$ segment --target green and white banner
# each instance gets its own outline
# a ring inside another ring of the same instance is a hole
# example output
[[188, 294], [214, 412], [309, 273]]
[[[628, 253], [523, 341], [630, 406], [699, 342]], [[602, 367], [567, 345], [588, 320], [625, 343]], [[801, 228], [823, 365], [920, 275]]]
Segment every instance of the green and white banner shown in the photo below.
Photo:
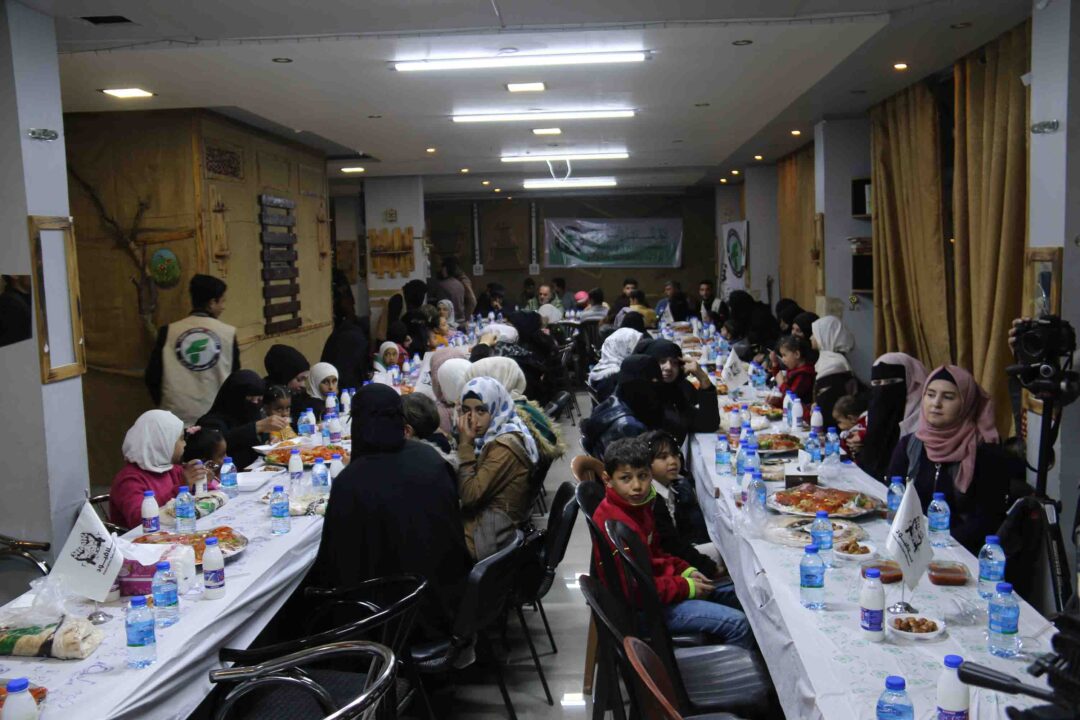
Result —
[[604, 219], [554, 218], [545, 220], [545, 242], [546, 266], [554, 267], [680, 267], [683, 237], [682, 219], [677, 218], [631, 219]]

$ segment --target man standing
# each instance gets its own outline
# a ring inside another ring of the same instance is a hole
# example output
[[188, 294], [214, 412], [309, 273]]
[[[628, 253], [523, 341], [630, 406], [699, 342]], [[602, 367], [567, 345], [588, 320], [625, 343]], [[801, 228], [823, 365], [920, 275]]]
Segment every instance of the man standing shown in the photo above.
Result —
[[721, 300], [715, 296], [714, 286], [712, 281], [704, 278], [699, 285], [700, 311], [701, 320], [706, 323], [715, 321], [720, 312]]
[[189, 316], [160, 328], [145, 374], [145, 380], [154, 402], [161, 408], [172, 412], [190, 426], [209, 410], [224, 380], [234, 371], [240, 369], [240, 357], [235, 328], [218, 320], [225, 307], [226, 284], [221, 279], [197, 273], [190, 281], [189, 290], [193, 310]]
[[447, 299], [453, 304], [455, 319], [462, 320], [470, 318], [476, 307], [476, 299], [470, 282], [466, 275], [462, 272], [455, 257], [450, 256], [443, 259], [437, 279], [430, 288], [432, 299], [436, 303], [440, 300]]

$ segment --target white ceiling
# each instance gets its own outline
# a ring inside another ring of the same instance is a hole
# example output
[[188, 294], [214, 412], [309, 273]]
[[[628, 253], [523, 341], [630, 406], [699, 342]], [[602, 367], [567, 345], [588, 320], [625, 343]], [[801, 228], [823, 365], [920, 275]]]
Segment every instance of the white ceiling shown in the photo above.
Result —
[[[430, 194], [471, 194], [499, 186], [512, 193], [524, 178], [547, 175], [546, 165], [502, 165], [501, 153], [628, 150], [630, 160], [574, 163], [574, 176], [615, 175], [623, 188], [674, 188], [716, 180], [760, 152], [769, 160], [812, 138], [812, 123], [830, 113], [863, 112], [869, 103], [938, 68], [1019, 21], [1031, 6], [1023, 0], [918, 2], [911, 0], [765, 0], [754, 3], [714, 0], [657, 3], [651, 0], [495, 0], [503, 26], [502, 30], [490, 0], [290, 0], [209, 2], [33, 0], [30, 4], [57, 15], [65, 112], [223, 106], [302, 133], [297, 139], [325, 138], [329, 143], [373, 155], [365, 176], [422, 174]], [[543, 69], [400, 73], [389, 68], [389, 61], [430, 57], [492, 55], [509, 46], [519, 53], [645, 49], [653, 58], [640, 64]], [[564, 134], [553, 138], [534, 137], [531, 123], [454, 124], [450, 113], [630, 107], [640, 111], [634, 119], [556, 122]], [[139, 85], [158, 94], [148, 100], [118, 101], [96, 90]], [[138, 25], [93, 26], [71, 17], [122, 14]], [[510, 95], [504, 82], [546, 81], [548, 92]], [[890, 70], [894, 59], [906, 59], [916, 72], [903, 76]], [[948, 23], [960, 19], [977, 23], [971, 31], [948, 31]], [[850, 96], [852, 85], [871, 88], [866, 96]], [[330, 161], [331, 177], [343, 166], [358, 163]], [[752, 38], [752, 46], [734, 47], [732, 41]], [[799, 140], [789, 136], [791, 126], [803, 129]], [[272, 63], [274, 57], [291, 57], [290, 64]]]

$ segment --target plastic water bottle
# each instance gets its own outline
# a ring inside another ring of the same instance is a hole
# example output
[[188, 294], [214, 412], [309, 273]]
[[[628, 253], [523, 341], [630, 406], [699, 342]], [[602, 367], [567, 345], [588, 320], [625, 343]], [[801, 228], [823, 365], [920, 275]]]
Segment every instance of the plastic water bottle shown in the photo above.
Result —
[[818, 554], [818, 547], [812, 544], [805, 547], [804, 555], [800, 562], [800, 601], [803, 606], [812, 610], [821, 610], [825, 608], [825, 591], [824, 587], [825, 575], [825, 566]]
[[837, 464], [840, 460], [840, 437], [836, 427], [828, 426], [825, 438], [825, 462], [832, 464]]
[[298, 417], [298, 434], [304, 437], [310, 437], [314, 435], [315, 431], [313, 408], [308, 408]]
[[816, 516], [810, 527], [810, 532], [813, 544], [818, 547], [818, 554], [825, 566], [833, 567], [833, 528], [827, 511], [817, 511]]
[[817, 433], [813, 430], [811, 430], [808, 436], [806, 444], [806, 449], [810, 457], [811, 464], [816, 467], [821, 464], [821, 448]]
[[732, 473], [731, 463], [730, 448], [727, 435], [723, 433], [717, 433], [715, 448], [715, 470], [718, 476], [723, 477], [730, 477]]
[[748, 500], [748, 491], [753, 479], [753, 473], [748, 471], [741, 474], [736, 474], [736, 490], [739, 502], [741, 502], [745, 509], [749, 509]]
[[329, 477], [332, 482], [342, 472], [343, 468], [342, 456], [338, 453], [333, 453], [331, 461], [329, 465]]
[[342, 440], [342, 434], [343, 434], [341, 421], [337, 413], [334, 413], [326, 422], [329, 434], [329, 439], [331, 443], [340, 443]]
[[320, 443], [323, 447], [331, 444], [331, 436], [328, 418], [324, 417], [324, 421], [321, 426], [320, 433]]
[[782, 403], [782, 409], [784, 421], [789, 427], [793, 427], [791, 417], [791, 408], [794, 396], [793, 392], [789, 390], [784, 395]]
[[290, 485], [293, 492], [298, 491], [303, 477], [303, 462], [300, 450], [298, 448], [291, 450], [288, 466]]
[[748, 472], [760, 474], [761, 465], [754, 444], [751, 444], [746, 450], [744, 461], [744, 472]]
[[193, 533], [196, 529], [196, 515], [194, 499], [187, 486], [181, 486], [175, 501], [175, 507], [176, 529], [178, 533]]
[[201, 474], [201, 479], [197, 480], [191, 490], [194, 495], [205, 494], [208, 490], [208, 474], [203, 466], [203, 462], [200, 460], [195, 460], [194, 463], [195, 467], [204, 469], [204, 473]]
[[824, 420], [820, 406], [816, 404], [812, 404], [810, 423], [811, 432], [816, 433], [818, 438], [824, 438]]
[[871, 642], [883, 642], [885, 634], [884, 625], [885, 596], [883, 586], [880, 580], [880, 568], [868, 568], [865, 572], [865, 577], [859, 598], [860, 610], [860, 626], [864, 638]]
[[886, 689], [878, 700], [876, 708], [876, 720], [914, 720], [914, 707], [906, 691], [906, 683], [903, 677], [897, 676], [887, 676], [886, 681]]
[[178, 582], [175, 574], [172, 570], [169, 561], [161, 561], [156, 564], [156, 571], [152, 579], [152, 594], [154, 601], [154, 609], [153, 614], [158, 627], [168, 627], [176, 623], [179, 619]]
[[995, 594], [989, 603], [989, 623], [988, 651], [995, 656], [1007, 658], [1015, 657], [1020, 652], [1020, 645], [1018, 632], [1019, 606], [1013, 592], [1012, 584], [1005, 582], [997, 583]]
[[750, 428], [751, 416], [748, 403], [742, 403], [739, 411], [740, 415], [740, 423], [744, 428]]
[[219, 599], [225, 596], [225, 569], [224, 558], [216, 537], [208, 537], [205, 542], [205, 547], [202, 565], [203, 569], [204, 591], [202, 596], [206, 599]]
[[311, 481], [313, 493], [321, 494], [329, 494], [329, 470], [322, 457], [315, 459], [311, 473]]
[[798, 428], [802, 423], [804, 416], [804, 408], [801, 400], [797, 395], [792, 399], [791, 412], [791, 425], [792, 429]]
[[324, 415], [331, 414], [336, 414], [338, 409], [337, 400], [337, 395], [333, 392], [326, 394]]
[[899, 476], [891, 476], [887, 496], [887, 520], [891, 524], [900, 506], [905, 490], [905, 484], [903, 478]]
[[29, 690], [29, 680], [25, 678], [15, 678], [8, 681], [6, 685], [6, 696], [0, 716], [0, 720], [34, 720], [39, 717], [39, 711], [36, 701]]
[[278, 485], [274, 487], [270, 500], [271, 528], [272, 534], [277, 535], [287, 534], [290, 530], [291, 526], [291, 520], [289, 512], [289, 496], [284, 490], [283, 486]]
[[738, 409], [732, 409], [729, 414], [728, 431], [729, 448], [737, 450], [739, 446], [741, 426], [741, 421]]
[[1006, 562], [1006, 557], [997, 535], [990, 535], [985, 538], [985, 543], [978, 554], [979, 568], [978, 591], [981, 598], [988, 599], [993, 597], [998, 583], [1004, 581], [1004, 574]]
[[765, 517], [766, 499], [767, 490], [760, 470], [750, 470], [748, 467], [747, 473], [751, 477], [747, 487], [748, 501], [760, 520]]
[[390, 365], [389, 371], [393, 385], [400, 385], [402, 372], [400, 367], [396, 364]]
[[934, 492], [932, 500], [928, 507], [928, 520], [930, 540], [933, 547], [948, 547], [950, 543], [950, 529], [951, 513], [943, 492]]
[[224, 459], [220, 472], [221, 489], [228, 497], [233, 498], [237, 497], [239, 493], [237, 478], [237, 469], [232, 458], [227, 456]]
[[356, 392], [348, 387], [342, 390], [340, 397], [340, 413], [344, 415], [348, 415], [351, 408], [351, 403], [352, 395]]
[[145, 490], [141, 508], [142, 527], [144, 533], [151, 533], [160, 531], [160, 510], [153, 490]]
[[958, 669], [963, 662], [963, 657], [956, 655], [946, 655], [944, 659], [944, 668], [939, 676], [936, 699], [937, 711], [936, 720], [969, 720], [970, 698], [970, 692], [968, 686], [959, 680]]

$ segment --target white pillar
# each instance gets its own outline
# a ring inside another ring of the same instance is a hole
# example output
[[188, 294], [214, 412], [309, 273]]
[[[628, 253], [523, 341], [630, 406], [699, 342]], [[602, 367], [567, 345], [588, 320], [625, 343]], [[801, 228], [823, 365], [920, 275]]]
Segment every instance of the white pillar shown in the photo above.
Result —
[[407, 276], [396, 274], [380, 278], [371, 271], [372, 256], [370, 246], [367, 251], [368, 283], [372, 329], [374, 333], [390, 296], [397, 292], [408, 281], [414, 279], [428, 280], [430, 271], [423, 241], [425, 226], [423, 182], [420, 176], [369, 179], [364, 181], [364, 199], [366, 228], [368, 232], [374, 231], [412, 228], [414, 268]]
[[[27, 215], [69, 216], [57, 50], [53, 19], [12, 0], [0, 1], [0, 158], [0, 198], [0, 273], [31, 275]], [[5, 458], [7, 470], [0, 481], [0, 528], [6, 535], [52, 542], [55, 553], [69, 532], [88, 485], [88, 471], [81, 377], [42, 386], [35, 326], [35, 338], [0, 348], [0, 416], [5, 419], [0, 431], [0, 457]], [[30, 140], [26, 132], [31, 128], [53, 129], [62, 135], [52, 142]], [[50, 278], [67, 275], [49, 271]]]
[[743, 184], [745, 215], [748, 225], [749, 249], [750, 289], [761, 301], [768, 301], [767, 280], [773, 278], [773, 289], [772, 306], [780, 298], [779, 279], [779, 239], [777, 197], [778, 189], [777, 169], [775, 165], [745, 167]]

